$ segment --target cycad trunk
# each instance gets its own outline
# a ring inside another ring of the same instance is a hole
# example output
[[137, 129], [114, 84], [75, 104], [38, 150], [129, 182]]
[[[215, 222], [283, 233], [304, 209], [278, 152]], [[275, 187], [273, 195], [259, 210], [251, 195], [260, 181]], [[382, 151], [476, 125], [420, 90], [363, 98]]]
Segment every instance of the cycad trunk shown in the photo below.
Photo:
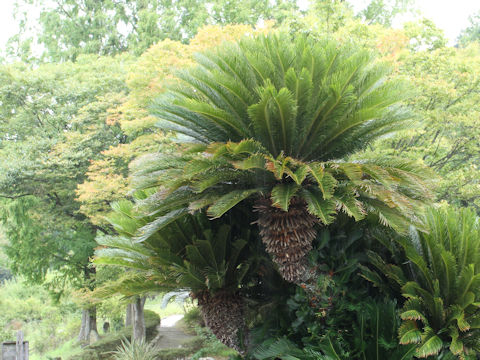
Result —
[[272, 256], [273, 261], [277, 263], [281, 274], [284, 279], [290, 282], [297, 283], [304, 281], [308, 275], [307, 260], [307, 256], [312, 248], [312, 242], [316, 235], [314, 227], [317, 222], [317, 218], [309, 213], [303, 200], [295, 198], [292, 198], [288, 212], [273, 206], [270, 199], [264, 198], [257, 201], [255, 209], [258, 213], [258, 219], [256, 222], [259, 226], [262, 239], [266, 247], [266, 251]]
[[203, 292], [194, 296], [197, 300], [203, 316], [206, 325], [221, 342], [227, 346], [238, 351], [239, 353], [244, 354], [246, 346], [245, 341], [247, 338], [247, 328], [245, 322], [245, 306], [243, 298], [237, 294], [226, 292], [220, 292], [212, 295], [208, 292]]

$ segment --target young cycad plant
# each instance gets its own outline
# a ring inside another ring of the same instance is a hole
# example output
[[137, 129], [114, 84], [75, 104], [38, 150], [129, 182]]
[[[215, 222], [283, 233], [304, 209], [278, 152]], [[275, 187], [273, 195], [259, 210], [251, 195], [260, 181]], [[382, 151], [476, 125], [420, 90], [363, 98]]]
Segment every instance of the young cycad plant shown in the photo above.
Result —
[[416, 357], [425, 358], [449, 351], [459, 359], [470, 359], [480, 348], [480, 222], [474, 211], [470, 209], [432, 209], [426, 213], [427, 234], [413, 231], [411, 236], [396, 238], [404, 249], [408, 262], [408, 266], [386, 264], [382, 258], [374, 253], [370, 254], [371, 263], [378, 269], [377, 273], [364, 268], [364, 277], [383, 287], [381, 276], [383, 275], [398, 285], [405, 300], [401, 315], [403, 321], [399, 331], [400, 344], [417, 344]]
[[133, 166], [136, 188], [163, 187], [150, 203], [152, 211], [160, 219], [146, 227], [146, 236], [184, 213], [208, 207], [208, 214], [216, 219], [243, 200], [252, 197], [263, 241], [285, 279], [294, 282], [301, 281], [306, 274], [305, 259], [315, 235], [314, 224], [327, 225], [333, 221], [338, 211], [343, 211], [358, 220], [370, 213], [378, 216], [382, 223], [398, 230], [414, 219], [419, 203], [430, 197], [427, 184], [432, 175], [421, 164], [395, 159], [369, 159], [347, 163], [347, 157], [364, 148], [375, 139], [409, 125], [411, 116], [400, 104], [408, 92], [401, 81], [388, 78], [389, 68], [375, 60], [370, 52], [351, 45], [340, 45], [331, 41], [321, 41], [300, 37], [293, 41], [286, 35], [270, 35], [265, 37], [245, 38], [237, 44], [230, 44], [197, 56], [198, 66], [179, 73], [180, 82], [155, 102], [152, 112], [160, 118], [159, 127], [187, 137], [179, 149], [181, 155], [157, 154], [138, 160]]
[[121, 346], [118, 347], [116, 351], [112, 352], [113, 358], [115, 360], [154, 360], [158, 358], [157, 353], [158, 355], [159, 349], [152, 343], [148, 343], [144, 340], [138, 341], [133, 341], [131, 342], [127, 339], [123, 339]]
[[251, 234], [247, 227], [248, 219], [237, 215], [232, 218], [228, 225], [218, 221], [211, 221], [203, 214], [188, 215], [176, 220], [150, 236], [144, 241], [136, 241], [133, 236], [137, 229], [146, 221], [139, 218], [132, 203], [125, 201], [113, 205], [114, 213], [109, 219], [121, 235], [99, 237], [98, 242], [101, 247], [96, 252], [95, 263], [120, 266], [137, 270], [109, 286], [104, 291], [116, 291], [128, 296], [141, 295], [150, 292], [178, 289], [190, 290], [192, 297], [197, 299], [206, 324], [223, 344], [242, 352], [247, 331], [245, 321], [245, 304], [240, 292], [253, 259], [248, 250]]

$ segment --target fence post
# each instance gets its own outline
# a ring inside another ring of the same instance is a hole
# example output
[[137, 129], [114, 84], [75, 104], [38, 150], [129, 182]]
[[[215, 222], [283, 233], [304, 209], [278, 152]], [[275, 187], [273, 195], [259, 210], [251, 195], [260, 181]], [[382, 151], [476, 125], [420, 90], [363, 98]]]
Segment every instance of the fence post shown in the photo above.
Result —
[[16, 360], [27, 360], [25, 359], [24, 358], [24, 350], [23, 333], [22, 331], [18, 331], [17, 333], [16, 348]]

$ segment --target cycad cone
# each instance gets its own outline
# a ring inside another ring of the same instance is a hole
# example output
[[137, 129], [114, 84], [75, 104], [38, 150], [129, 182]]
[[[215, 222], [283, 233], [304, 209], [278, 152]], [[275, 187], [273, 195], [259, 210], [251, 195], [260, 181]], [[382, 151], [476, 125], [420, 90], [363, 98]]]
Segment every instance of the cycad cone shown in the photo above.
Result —
[[295, 283], [299, 283], [305, 280], [308, 275], [307, 266], [307, 255], [312, 248], [312, 242], [316, 235], [314, 227], [318, 220], [314, 215], [310, 214], [307, 210], [303, 200], [296, 198], [292, 198], [288, 211], [283, 210], [273, 206], [271, 200], [266, 197], [257, 201], [255, 209], [258, 213], [258, 219], [256, 222], [260, 228], [260, 234], [265, 245], [267, 251], [278, 265], [279, 271], [285, 280]]
[[244, 354], [244, 350], [246, 345], [242, 338], [246, 340], [247, 330], [245, 320], [245, 306], [243, 298], [237, 294], [223, 291], [213, 294], [207, 291], [194, 295], [197, 300], [203, 316], [206, 325], [223, 344], [238, 351], [240, 354]]

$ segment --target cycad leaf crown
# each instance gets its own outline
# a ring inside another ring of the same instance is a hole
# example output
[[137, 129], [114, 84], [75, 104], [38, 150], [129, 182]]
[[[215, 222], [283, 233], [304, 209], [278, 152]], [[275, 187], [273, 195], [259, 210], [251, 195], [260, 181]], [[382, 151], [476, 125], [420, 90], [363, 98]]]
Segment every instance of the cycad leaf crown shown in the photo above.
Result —
[[205, 144], [216, 142], [239, 141], [252, 138], [258, 141], [275, 157], [282, 153], [304, 161], [325, 161], [342, 158], [361, 149], [380, 136], [408, 125], [410, 114], [398, 104], [409, 94], [402, 80], [386, 79], [390, 68], [375, 60], [370, 52], [350, 44], [339, 46], [336, 42], [328, 40], [317, 41], [301, 36], [292, 42], [286, 34], [243, 38], [238, 44], [225, 44], [217, 50], [197, 55], [197, 67], [179, 72], [178, 77], [183, 80], [153, 104], [153, 113], [161, 119], [159, 127], [166, 130], [174, 130]]

